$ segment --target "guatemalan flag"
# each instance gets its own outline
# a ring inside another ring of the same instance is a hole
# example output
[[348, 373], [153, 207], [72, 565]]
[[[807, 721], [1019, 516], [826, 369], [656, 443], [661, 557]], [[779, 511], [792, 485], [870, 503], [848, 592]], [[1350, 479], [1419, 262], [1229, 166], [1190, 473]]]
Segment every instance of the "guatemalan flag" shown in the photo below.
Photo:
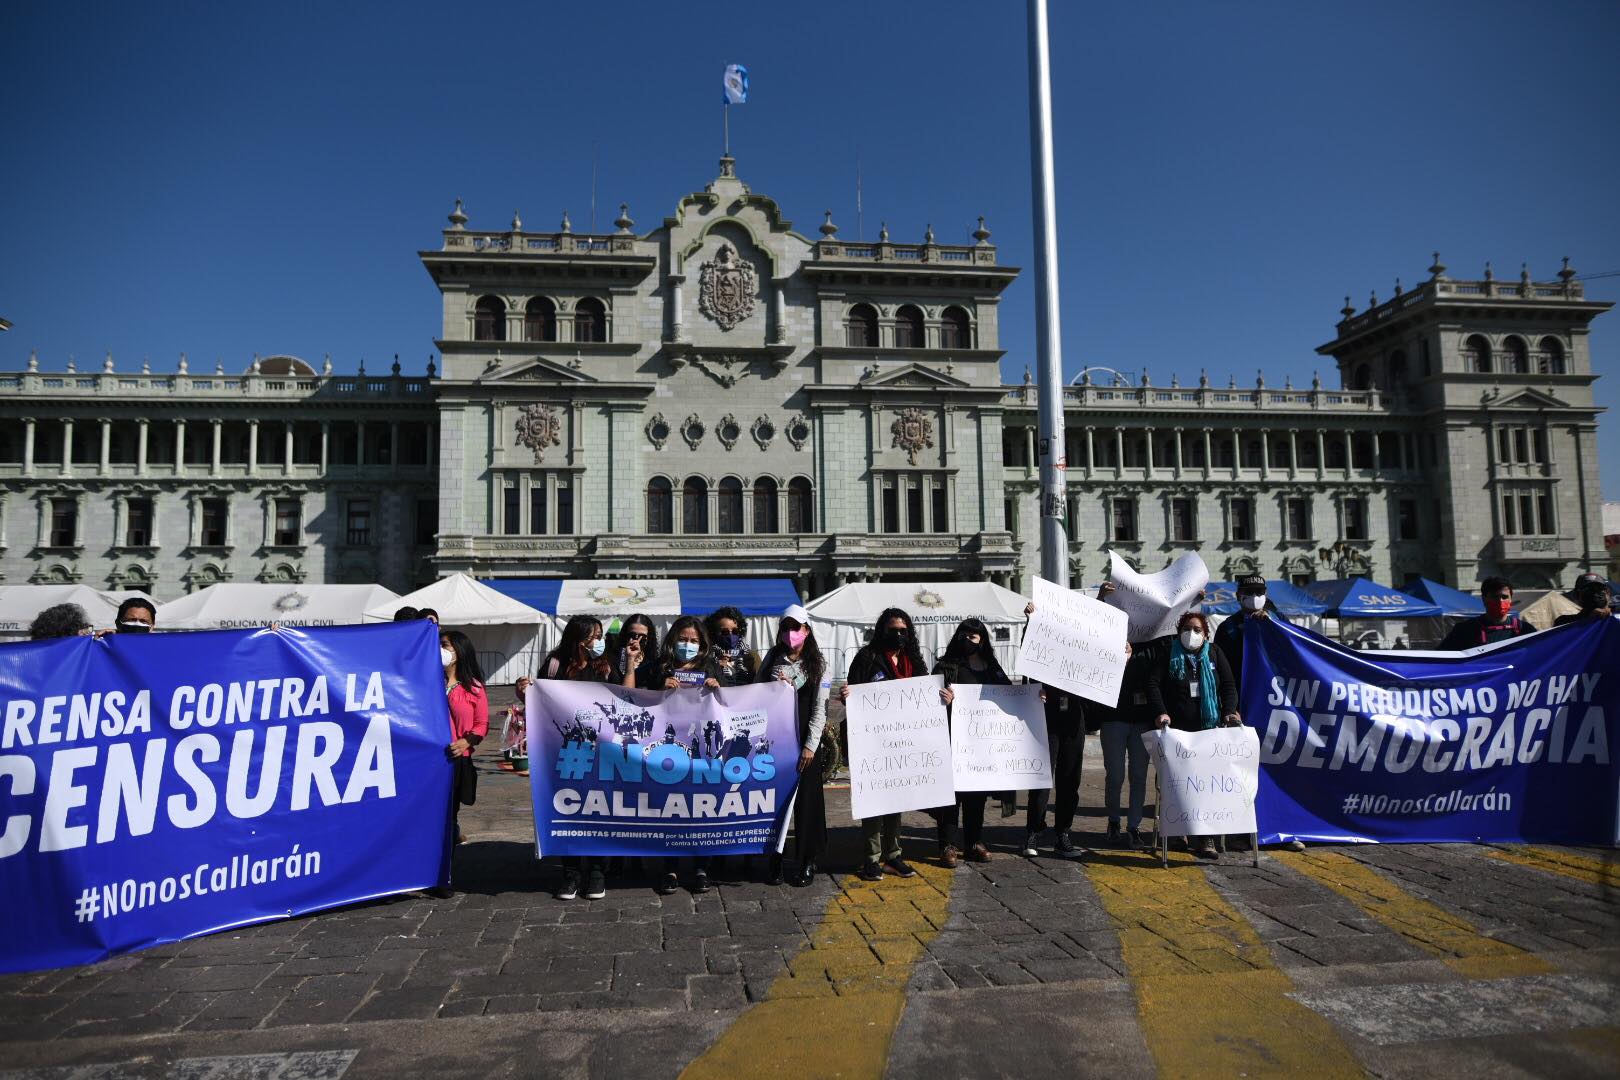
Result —
[[725, 69], [723, 77], [723, 102], [728, 105], [746, 103], [748, 91], [748, 68], [739, 64], [729, 64]]

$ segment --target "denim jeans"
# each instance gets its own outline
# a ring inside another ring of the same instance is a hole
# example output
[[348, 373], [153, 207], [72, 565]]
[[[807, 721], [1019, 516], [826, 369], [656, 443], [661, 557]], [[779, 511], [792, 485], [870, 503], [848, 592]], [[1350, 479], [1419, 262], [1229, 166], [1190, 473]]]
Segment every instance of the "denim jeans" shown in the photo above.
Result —
[[1120, 792], [1128, 764], [1130, 786], [1128, 828], [1134, 830], [1140, 827], [1145, 800], [1147, 771], [1149, 762], [1148, 753], [1139, 736], [1152, 728], [1148, 723], [1111, 720], [1102, 724], [1100, 733], [1105, 769], [1105, 804], [1109, 822], [1117, 822], [1120, 817]]

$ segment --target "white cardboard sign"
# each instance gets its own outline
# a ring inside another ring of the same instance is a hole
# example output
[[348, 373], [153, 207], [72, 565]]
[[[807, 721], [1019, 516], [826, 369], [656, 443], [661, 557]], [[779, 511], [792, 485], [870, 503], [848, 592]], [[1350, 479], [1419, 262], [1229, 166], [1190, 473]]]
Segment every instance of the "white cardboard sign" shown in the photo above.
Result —
[[1053, 784], [1046, 718], [1038, 684], [1007, 685], [955, 684], [951, 712], [951, 733], [954, 785], [956, 791], [999, 791], [1046, 790]]
[[1110, 551], [1110, 579], [1115, 588], [1104, 602], [1125, 612], [1129, 617], [1128, 639], [1133, 642], [1150, 641], [1173, 633], [1180, 618], [1187, 610], [1200, 608], [1209, 576], [1208, 568], [1196, 552], [1188, 552], [1158, 573], [1142, 574], [1134, 570], [1115, 552]]
[[846, 708], [846, 725], [850, 758], [851, 812], [856, 820], [904, 811], [925, 809], [950, 804], [954, 798], [949, 721], [946, 707], [939, 694], [944, 684], [941, 676], [926, 676], [852, 685]]
[[1116, 706], [1126, 658], [1126, 632], [1128, 617], [1123, 611], [1080, 593], [1065, 589], [1038, 577], [1034, 582], [1034, 611], [1026, 627], [1015, 664], [1016, 674], [1111, 707]]
[[1169, 728], [1145, 732], [1141, 736], [1153, 756], [1159, 779], [1161, 804], [1158, 821], [1162, 833], [1168, 836], [1193, 836], [1256, 833], [1255, 798], [1258, 784], [1259, 740], [1256, 730], [1245, 725], [1187, 732]]

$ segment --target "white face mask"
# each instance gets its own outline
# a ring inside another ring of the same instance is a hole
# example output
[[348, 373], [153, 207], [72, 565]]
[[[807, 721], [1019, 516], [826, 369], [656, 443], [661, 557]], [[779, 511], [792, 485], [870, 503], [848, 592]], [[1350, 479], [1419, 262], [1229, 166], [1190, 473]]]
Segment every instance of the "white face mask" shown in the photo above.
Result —
[[447, 647], [441, 646], [441, 664], [443, 668], [448, 668], [455, 662], [455, 654], [453, 650]]
[[598, 637], [591, 642], [588, 647], [588, 651], [592, 657], [599, 657], [603, 655], [605, 648], [605, 639]]
[[1266, 601], [1265, 595], [1245, 595], [1239, 598], [1241, 606], [1245, 609], [1251, 611], [1257, 611], [1264, 608]]
[[1189, 629], [1181, 632], [1180, 639], [1183, 648], [1190, 652], [1197, 652], [1202, 648], [1205, 642], [1205, 635], [1199, 631]]

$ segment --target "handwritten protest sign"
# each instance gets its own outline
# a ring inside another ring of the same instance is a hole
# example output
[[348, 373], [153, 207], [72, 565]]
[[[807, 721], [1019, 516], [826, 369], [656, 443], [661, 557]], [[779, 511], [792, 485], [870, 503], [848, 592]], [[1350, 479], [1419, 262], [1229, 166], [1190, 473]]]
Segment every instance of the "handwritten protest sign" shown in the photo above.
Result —
[[1161, 804], [1158, 824], [1162, 833], [1168, 836], [1191, 836], [1256, 833], [1255, 801], [1259, 766], [1259, 736], [1254, 729], [1243, 725], [1188, 732], [1168, 728], [1142, 734], [1158, 770]]
[[1052, 785], [1052, 777], [1047, 727], [1039, 686], [1032, 684], [1006, 686], [970, 684], [956, 684], [951, 709], [951, 741], [955, 791], [1045, 790]]
[[857, 819], [951, 804], [953, 800], [951, 743], [947, 710], [939, 695], [944, 681], [937, 675], [853, 685], [847, 702], [846, 729], [849, 742], [852, 816]]
[[1111, 707], [1116, 706], [1125, 662], [1127, 616], [1122, 611], [1087, 596], [1060, 587], [1037, 577], [1034, 582], [1035, 610], [1028, 623], [1015, 663], [1017, 674]]
[[1134, 570], [1115, 552], [1110, 552], [1110, 579], [1115, 587], [1104, 602], [1125, 612], [1129, 617], [1128, 639], [1133, 642], [1145, 642], [1174, 633], [1179, 617], [1188, 610], [1200, 607], [1209, 577], [1208, 568], [1196, 552], [1187, 552], [1164, 570], [1150, 574], [1141, 574]]

